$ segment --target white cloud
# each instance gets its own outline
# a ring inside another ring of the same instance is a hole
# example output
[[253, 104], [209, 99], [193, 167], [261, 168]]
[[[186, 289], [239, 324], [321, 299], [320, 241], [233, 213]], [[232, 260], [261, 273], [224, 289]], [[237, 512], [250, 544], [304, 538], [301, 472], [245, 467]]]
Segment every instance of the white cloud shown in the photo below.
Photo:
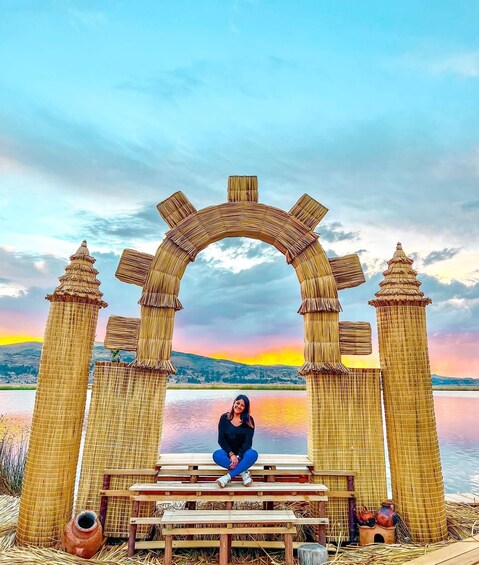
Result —
[[27, 295], [27, 289], [23, 287], [15, 285], [0, 283], [0, 297], [10, 297], [17, 298], [22, 297]]
[[215, 268], [223, 269], [236, 274], [262, 264], [274, 262], [278, 256], [278, 252], [270, 246], [264, 245], [259, 241], [240, 238], [241, 244], [232, 246], [227, 244], [216, 243], [209, 246], [203, 251], [201, 256], [203, 260]]

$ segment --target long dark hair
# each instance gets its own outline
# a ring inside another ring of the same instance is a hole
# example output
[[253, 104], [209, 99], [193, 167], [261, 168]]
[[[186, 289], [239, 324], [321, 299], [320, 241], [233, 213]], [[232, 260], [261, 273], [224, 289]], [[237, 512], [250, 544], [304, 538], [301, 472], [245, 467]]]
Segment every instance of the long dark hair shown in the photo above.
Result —
[[250, 414], [250, 403], [249, 399], [246, 395], [240, 394], [234, 400], [231, 409], [226, 417], [230, 421], [234, 418], [234, 406], [235, 402], [239, 400], [243, 400], [245, 407], [244, 411], [242, 412], [240, 416], [242, 423], [247, 425], [251, 428], [254, 428], [254, 421]]

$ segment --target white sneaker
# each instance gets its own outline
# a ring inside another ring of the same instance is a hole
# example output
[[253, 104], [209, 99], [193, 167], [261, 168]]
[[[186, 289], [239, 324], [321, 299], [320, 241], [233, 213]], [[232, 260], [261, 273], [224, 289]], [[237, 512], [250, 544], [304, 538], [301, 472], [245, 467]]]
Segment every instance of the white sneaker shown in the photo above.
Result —
[[226, 487], [227, 485], [231, 480], [231, 475], [230, 477], [229, 473], [218, 478], [215, 482], [222, 488]]
[[249, 486], [253, 483], [253, 479], [252, 479], [250, 474], [249, 471], [244, 471], [241, 475], [243, 481], [243, 485], [245, 486]]

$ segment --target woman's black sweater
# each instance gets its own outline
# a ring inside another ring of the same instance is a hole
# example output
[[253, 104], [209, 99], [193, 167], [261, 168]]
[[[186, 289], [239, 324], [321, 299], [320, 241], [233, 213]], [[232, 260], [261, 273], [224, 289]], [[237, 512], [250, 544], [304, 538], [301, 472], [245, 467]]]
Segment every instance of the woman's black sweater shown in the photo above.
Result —
[[[252, 441], [255, 430], [244, 423], [237, 427], [228, 420], [226, 412], [220, 418], [218, 426], [218, 442], [221, 448], [228, 453], [232, 452], [240, 458], [241, 458], [246, 451], [252, 447]], [[254, 426], [254, 421], [251, 416], [251, 419]]]

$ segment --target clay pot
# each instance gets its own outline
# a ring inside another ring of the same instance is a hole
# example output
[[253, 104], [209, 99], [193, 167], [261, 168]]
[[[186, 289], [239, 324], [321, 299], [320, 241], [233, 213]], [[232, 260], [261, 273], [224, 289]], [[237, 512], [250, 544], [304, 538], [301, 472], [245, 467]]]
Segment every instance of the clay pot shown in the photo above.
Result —
[[75, 516], [66, 526], [62, 538], [62, 549], [68, 553], [87, 559], [93, 557], [104, 543], [102, 529], [95, 512], [91, 511], [82, 511]]
[[398, 520], [398, 516], [395, 511], [395, 506], [392, 500], [388, 500], [381, 503], [381, 508], [377, 511], [376, 516], [376, 522], [381, 526], [386, 527], [390, 527], [395, 526]]
[[359, 525], [372, 527], [375, 522], [375, 514], [371, 511], [365, 507], [361, 507], [356, 513], [357, 520]]

